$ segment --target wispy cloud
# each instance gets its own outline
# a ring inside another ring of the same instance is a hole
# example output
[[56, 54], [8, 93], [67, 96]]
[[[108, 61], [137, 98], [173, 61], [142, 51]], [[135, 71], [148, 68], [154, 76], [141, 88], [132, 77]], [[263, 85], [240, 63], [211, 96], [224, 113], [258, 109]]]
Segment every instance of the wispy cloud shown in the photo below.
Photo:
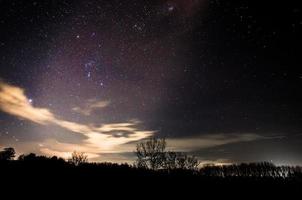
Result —
[[29, 100], [24, 94], [24, 90], [18, 87], [13, 86], [2, 82], [0, 82], [0, 109], [7, 113], [11, 114], [19, 117], [25, 119], [41, 124], [46, 124], [55, 120], [55, 118], [53, 114], [48, 110], [43, 108], [35, 108], [31, 105]]
[[200, 149], [207, 148], [234, 143], [243, 142], [248, 142], [263, 139], [267, 139], [267, 137], [261, 136], [257, 134], [249, 133], [232, 134], [228, 133], [230, 134], [212, 134], [204, 135], [196, 137], [188, 138], [182, 138], [168, 139], [169, 148], [173, 150], [190, 151]]
[[98, 101], [94, 99], [91, 99], [87, 101], [83, 107], [79, 107], [77, 106], [72, 108], [72, 110], [76, 112], [84, 115], [87, 116], [91, 115], [93, 111], [107, 107], [110, 103], [109, 101]]
[[[153, 135], [155, 131], [146, 131], [138, 129], [139, 121], [133, 121], [121, 123], [107, 123], [96, 126], [64, 120], [58, 117], [48, 109], [44, 108], [37, 108], [32, 105], [27, 97], [26, 97], [24, 89], [0, 81], [0, 110], [17, 117], [43, 125], [56, 125], [72, 132], [87, 136], [83, 143], [77, 145], [65, 143], [50, 143], [53, 145], [49, 145], [50, 141], [46, 141], [41, 149], [45, 153], [49, 154], [51, 153], [61, 155], [69, 153], [75, 150], [83, 151], [92, 157], [100, 153], [121, 151], [119, 146], [127, 143], [143, 139]], [[107, 106], [109, 103], [101, 102], [93, 102], [88, 108], [89, 114], [93, 109]], [[117, 137], [116, 132], [120, 132]]]
[[[24, 89], [0, 81], [0, 110], [7, 113], [32, 122], [43, 125], [55, 125], [76, 134], [80, 134], [86, 137], [81, 143], [75, 144], [59, 142], [53, 138], [51, 139], [47, 139], [38, 146], [40, 152], [49, 155], [57, 155], [67, 158], [73, 150], [85, 152], [90, 159], [95, 159], [101, 154], [118, 154], [128, 152], [132, 152], [135, 144], [131, 143], [145, 139], [155, 133], [154, 131], [148, 131], [139, 129], [138, 127], [141, 122], [137, 120], [135, 120], [119, 123], [108, 123], [97, 125], [83, 124], [62, 119], [57, 116], [48, 109], [34, 107], [26, 96]], [[178, 151], [193, 151], [204, 148], [209, 148], [221, 145], [243, 142], [247, 142], [256, 140], [267, 139], [266, 137], [251, 133], [242, 133], [238, 134], [211, 134], [187, 138], [167, 138], [168, 149]], [[85, 108], [77, 109], [85, 115], [90, 114], [93, 110], [103, 108], [109, 105], [109, 102], [91, 100], [85, 104]], [[32, 144], [28, 144], [30, 147]]]

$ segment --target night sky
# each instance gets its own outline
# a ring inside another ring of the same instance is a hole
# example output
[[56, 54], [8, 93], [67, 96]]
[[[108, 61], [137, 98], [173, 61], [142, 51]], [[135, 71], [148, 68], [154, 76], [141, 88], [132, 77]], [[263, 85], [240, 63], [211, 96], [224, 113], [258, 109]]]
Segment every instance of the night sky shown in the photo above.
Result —
[[39, 1], [23, 0], [0, 0], [0, 148], [13, 146], [19, 154], [32, 152], [49, 156], [54, 155], [68, 158], [74, 150], [86, 153], [91, 161], [131, 162], [134, 158], [135, 143], [153, 136], [167, 139], [169, 150], [184, 151], [198, 156], [203, 163], [223, 163], [269, 161], [278, 164], [302, 165], [302, 63], [301, 59], [302, 11], [297, 2], [291, 1], [279, 2], [271, 0], [264, 1], [182, 0], [88, 0], [78, 1], [56, 0]]

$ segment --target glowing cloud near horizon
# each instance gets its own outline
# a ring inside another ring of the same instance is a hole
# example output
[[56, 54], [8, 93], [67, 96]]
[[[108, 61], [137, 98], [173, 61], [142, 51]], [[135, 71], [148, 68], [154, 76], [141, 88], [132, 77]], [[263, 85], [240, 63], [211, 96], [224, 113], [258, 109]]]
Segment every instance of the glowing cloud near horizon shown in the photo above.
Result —
[[[112, 152], [118, 152], [118, 146], [131, 142], [143, 139], [153, 135], [155, 131], [144, 131], [137, 128], [137, 125], [140, 123], [137, 119], [129, 122], [117, 123], [108, 123], [97, 126], [82, 124], [61, 119], [53, 114], [49, 109], [43, 108], [35, 108], [29, 101], [25, 94], [24, 89], [2, 82], [0, 84], [0, 110], [11, 115], [36, 123], [43, 125], [55, 125], [74, 133], [80, 134], [86, 137], [82, 144], [65, 144], [61, 143], [56, 149], [53, 145], [47, 145], [48, 148], [44, 147], [45, 143], [41, 149], [45, 154], [51, 154], [51, 152], [61, 155], [66, 155], [72, 151], [77, 150], [85, 152], [92, 157], [96, 156], [97, 153]], [[89, 106], [89, 112], [91, 112], [93, 108], [105, 107], [109, 103], [94, 103]], [[112, 131], [117, 131], [121, 132], [117, 138], [109, 133]], [[123, 132], [127, 132], [127, 135], [122, 134]]]

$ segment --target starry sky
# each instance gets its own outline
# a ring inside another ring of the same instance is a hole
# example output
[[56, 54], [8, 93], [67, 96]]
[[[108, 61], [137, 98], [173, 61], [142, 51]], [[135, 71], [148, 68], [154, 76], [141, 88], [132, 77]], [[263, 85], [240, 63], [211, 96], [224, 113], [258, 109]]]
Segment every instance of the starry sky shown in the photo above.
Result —
[[150, 137], [163, 137], [167, 139], [169, 150], [184, 151], [198, 156], [202, 163], [223, 163], [269, 161], [278, 164], [302, 165], [302, 96], [301, 39], [302, 16], [298, 1], [277, 2], [270, 0], [264, 2], [247, 0], [238, 1], [208, 0], [86, 0], [80, 1], [58, 0], [37, 1], [27, 0], [0, 0], [0, 148], [13, 146], [19, 154], [32, 152], [49, 156], [55, 155], [68, 158], [73, 150], [85, 152], [91, 161], [132, 162], [134, 158], [135, 144]]

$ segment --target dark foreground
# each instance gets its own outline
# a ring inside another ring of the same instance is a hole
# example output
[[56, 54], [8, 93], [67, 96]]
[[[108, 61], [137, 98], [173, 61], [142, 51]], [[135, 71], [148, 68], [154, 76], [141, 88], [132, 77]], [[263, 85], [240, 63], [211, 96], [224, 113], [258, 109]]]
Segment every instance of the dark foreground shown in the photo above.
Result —
[[134, 191], [157, 192], [171, 192], [174, 194], [185, 192], [195, 192], [210, 193], [218, 195], [225, 194], [221, 192], [233, 193], [244, 192], [250, 195], [260, 192], [264, 192], [274, 194], [289, 192], [298, 192], [302, 185], [302, 175], [301, 167], [277, 167], [268, 163], [246, 164], [216, 167], [211, 165], [195, 171], [187, 170], [151, 170], [136, 168], [127, 164], [98, 163], [86, 163], [76, 166], [61, 159], [53, 158], [54, 159], [31, 160], [21, 161], [19, 160], [0, 162], [1, 182], [1, 189], [3, 184], [10, 187], [16, 187], [20, 186], [35, 189], [40, 187], [45, 189], [50, 187], [58, 189], [67, 188], [96, 188], [104, 193], [107, 189], [119, 191]]

